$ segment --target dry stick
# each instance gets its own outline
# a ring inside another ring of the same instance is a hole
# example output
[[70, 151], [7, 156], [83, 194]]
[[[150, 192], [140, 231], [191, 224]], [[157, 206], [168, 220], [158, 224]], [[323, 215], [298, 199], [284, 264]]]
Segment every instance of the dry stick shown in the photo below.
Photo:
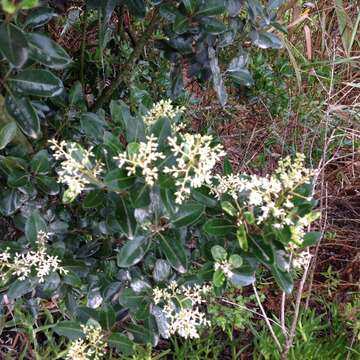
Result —
[[286, 298], [286, 294], [284, 291], [282, 294], [281, 305], [281, 309], [280, 318], [281, 328], [283, 333], [286, 339], [287, 335], [287, 332], [285, 324], [285, 308]]
[[102, 107], [111, 97], [118, 87], [119, 87], [123, 80], [131, 74], [135, 64], [141, 54], [146, 43], [155, 30], [158, 24], [158, 9], [156, 9], [153, 14], [152, 18], [147, 29], [145, 31], [142, 36], [139, 40], [128, 61], [121, 70], [117, 77], [113, 82], [109, 88], [108, 88], [102, 93], [94, 104], [92, 110], [95, 111]]
[[255, 296], [261, 311], [263, 315], [264, 319], [275, 342], [281, 353], [282, 351], [282, 347], [275, 333], [268, 317], [261, 303], [255, 284], [252, 284]]
[[83, 87], [83, 92], [85, 89], [84, 77], [85, 61], [85, 60], [86, 38], [88, 25], [88, 9], [85, 4], [85, 9], [83, 17], [82, 29], [81, 48], [80, 67], [80, 81]]
[[289, 336], [288, 336], [286, 341], [284, 350], [281, 355], [281, 359], [284, 360], [288, 359], [288, 354], [293, 343], [293, 341], [295, 336], [297, 323], [300, 310], [300, 307], [303, 290], [307, 275], [310, 263], [311, 262], [308, 262], [301, 280], [298, 291], [296, 300], [294, 317], [292, 322]]

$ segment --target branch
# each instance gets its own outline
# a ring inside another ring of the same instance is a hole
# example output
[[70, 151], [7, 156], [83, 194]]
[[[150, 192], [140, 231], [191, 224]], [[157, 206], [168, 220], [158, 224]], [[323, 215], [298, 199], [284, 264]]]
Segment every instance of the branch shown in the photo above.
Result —
[[133, 51], [129, 59], [119, 73], [117, 77], [113, 82], [110, 87], [104, 90], [92, 107], [92, 110], [95, 111], [102, 107], [104, 104], [110, 100], [113, 94], [125, 79], [129, 78], [137, 61], [141, 54], [146, 43], [149, 39], [155, 30], [158, 24], [158, 10], [156, 9], [153, 15], [148, 27], [138, 41], [136, 46]]
[[264, 318], [265, 321], [267, 325], [271, 335], [273, 338], [280, 352], [282, 351], [282, 347], [275, 333], [268, 317], [261, 303], [261, 302], [260, 298], [256, 289], [256, 287], [253, 283], [253, 290], [257, 301]]

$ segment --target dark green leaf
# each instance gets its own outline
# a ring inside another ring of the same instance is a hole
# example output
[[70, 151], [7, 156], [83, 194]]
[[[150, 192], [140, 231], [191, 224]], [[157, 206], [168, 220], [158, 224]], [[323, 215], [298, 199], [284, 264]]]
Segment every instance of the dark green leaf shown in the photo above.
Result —
[[29, 44], [30, 54], [30, 58], [50, 68], [55, 69], [63, 69], [71, 63], [71, 58], [63, 48], [54, 41], [47, 36], [41, 34], [35, 33], [31, 33], [27, 35], [27, 39]]
[[14, 138], [16, 136], [17, 128], [16, 123], [14, 122], [10, 122], [2, 127], [0, 130], [0, 150], [5, 148]]
[[26, 62], [28, 58], [28, 45], [25, 37], [23, 32], [19, 28], [14, 25], [10, 23], [9, 24], [4, 22], [0, 27], [0, 52], [14, 68], [21, 68]]
[[5, 216], [9, 216], [15, 213], [20, 207], [22, 203], [20, 194], [16, 189], [13, 189], [9, 190], [5, 190], [1, 191], [0, 196], [0, 213]]
[[76, 340], [76, 339], [84, 337], [84, 334], [81, 328], [81, 326], [80, 322], [67, 320], [65, 320], [60, 322], [53, 328], [54, 332], [60, 336], [64, 336], [71, 340]]
[[160, 234], [159, 242], [161, 251], [163, 252], [172, 267], [176, 270], [181, 273], [185, 273], [187, 269], [188, 265], [187, 257], [184, 246], [180, 238], [174, 234], [166, 234], [162, 235]]
[[136, 185], [129, 190], [130, 194], [130, 199], [132, 204], [134, 208], [142, 208], [147, 207], [150, 203], [150, 192], [149, 187], [145, 184], [137, 183]]
[[150, 245], [150, 238], [142, 236], [138, 236], [131, 240], [127, 240], [125, 244], [120, 250], [117, 255], [117, 265], [120, 267], [129, 267], [134, 265], [141, 261], [147, 252]]
[[189, 202], [179, 206], [179, 210], [174, 215], [172, 218], [172, 223], [175, 227], [179, 227], [188, 226], [198, 221], [203, 214], [205, 209], [205, 206], [196, 202]]
[[225, 10], [225, 1], [223, 0], [207, 0], [202, 2], [202, 4], [199, 9], [195, 14], [197, 16], [207, 16], [218, 15], [222, 14]]
[[100, 317], [99, 321], [102, 328], [107, 330], [111, 330], [116, 320], [116, 314], [112, 306], [110, 305], [109, 305], [102, 307], [100, 313]]
[[63, 92], [63, 85], [61, 80], [52, 73], [47, 70], [37, 69], [28, 69], [20, 72], [13, 78], [9, 79], [9, 83], [15, 91], [19, 94], [23, 94], [35, 96], [46, 97], [53, 97], [59, 95]]
[[130, 288], [124, 288], [126, 289], [122, 289], [119, 295], [119, 304], [133, 312], [135, 312], [141, 305], [145, 303], [145, 298], [143, 293], [139, 293], [135, 292]]
[[283, 44], [279, 38], [275, 35], [271, 33], [267, 32], [262, 32], [254, 30], [249, 35], [251, 39], [254, 44], [255, 45], [262, 49], [272, 48], [275, 49], [281, 49], [283, 46]]
[[27, 240], [32, 243], [35, 243], [37, 239], [39, 231], [47, 232], [47, 225], [45, 221], [37, 210], [34, 210], [27, 219], [26, 221], [25, 228], [25, 235]]
[[211, 195], [209, 189], [206, 187], [200, 187], [202, 188], [193, 189], [192, 194], [193, 199], [197, 201], [197, 202], [206, 206], [206, 207], [213, 208], [217, 206], [218, 204], [217, 200], [215, 199], [213, 195]]
[[110, 190], [121, 190], [130, 188], [134, 183], [136, 179], [136, 176], [129, 176], [127, 175], [127, 171], [122, 169], [116, 169], [108, 172], [105, 177], [104, 180]]
[[129, 9], [131, 14], [137, 17], [141, 18], [145, 17], [146, 13], [146, 8], [145, 1], [143, 0], [124, 0], [124, 1], [126, 5]]
[[15, 120], [17, 124], [24, 133], [30, 137], [36, 139], [40, 138], [41, 136], [40, 122], [37, 114], [29, 99], [27, 98], [20, 98], [6, 97], [6, 109], [10, 116]]
[[203, 28], [206, 33], [216, 35], [220, 34], [226, 31], [226, 27], [224, 23], [221, 21], [215, 18], [209, 17], [205, 17], [201, 19], [201, 23]]
[[253, 254], [258, 260], [264, 264], [269, 265], [274, 264], [274, 259], [275, 259], [273, 250], [271, 246], [272, 245], [267, 244], [261, 237], [256, 236], [251, 236], [250, 238], [250, 242]]
[[231, 222], [225, 219], [210, 219], [205, 223], [203, 227], [204, 231], [210, 235], [217, 236], [225, 236], [233, 231], [234, 231], [235, 227]]
[[293, 280], [291, 274], [288, 272], [283, 271], [279, 270], [276, 266], [271, 266], [271, 270], [274, 277], [276, 281], [283, 291], [284, 291], [289, 294], [292, 291], [293, 287]]
[[28, 26], [34, 28], [42, 26], [49, 22], [51, 19], [57, 16], [57, 14], [53, 9], [46, 7], [39, 7], [35, 9], [34, 9], [28, 13], [24, 25], [24, 27]]
[[50, 165], [49, 156], [47, 150], [40, 150], [39, 152], [35, 154], [30, 162], [30, 166], [32, 171], [36, 174], [40, 174], [43, 175], [48, 173], [50, 169]]
[[185, 33], [189, 28], [189, 21], [187, 17], [180, 13], [179, 12], [176, 16], [175, 21], [173, 25], [173, 29], [176, 33], [181, 34]]
[[88, 193], [84, 200], [83, 199], [82, 205], [84, 209], [94, 208], [98, 208], [99, 207], [103, 204], [105, 199], [105, 195], [103, 191], [99, 189], [95, 189]]
[[251, 87], [254, 83], [254, 81], [251, 74], [250, 73], [247, 69], [239, 69], [241, 70], [233, 71], [228, 71], [228, 73], [232, 80], [239, 85]]
[[35, 288], [34, 284], [28, 279], [26, 279], [21, 281], [19, 280], [15, 280], [10, 286], [8, 291], [7, 292], [7, 296], [9, 299], [11, 301], [24, 295], [30, 292]]
[[80, 118], [80, 122], [81, 128], [88, 137], [98, 140], [102, 140], [104, 133], [105, 123], [97, 114], [93, 113], [83, 113]]
[[137, 141], [144, 140], [145, 136], [144, 123], [140, 117], [135, 117], [131, 116], [130, 110], [128, 106], [124, 102], [120, 101], [111, 101], [110, 106], [111, 113], [112, 119], [115, 123], [120, 123], [124, 129], [126, 133], [126, 138], [128, 143]]
[[51, 195], [53, 196], [58, 194], [60, 190], [60, 189], [59, 185], [55, 179], [47, 176], [37, 175], [35, 181], [36, 179], [36, 184], [39, 190], [46, 194]]
[[114, 348], [119, 352], [125, 355], [129, 356], [133, 354], [134, 343], [126, 336], [122, 334], [118, 333], [112, 333], [108, 339], [107, 341], [110, 347]]
[[200, 0], [182, 0], [182, 2], [184, 5], [187, 11], [191, 14], [193, 14], [198, 8], [201, 2]]
[[165, 117], [161, 118], [152, 126], [151, 131], [157, 138], [158, 139], [157, 141], [158, 147], [160, 150], [164, 148], [167, 144], [167, 138], [171, 136], [171, 124], [169, 119]]

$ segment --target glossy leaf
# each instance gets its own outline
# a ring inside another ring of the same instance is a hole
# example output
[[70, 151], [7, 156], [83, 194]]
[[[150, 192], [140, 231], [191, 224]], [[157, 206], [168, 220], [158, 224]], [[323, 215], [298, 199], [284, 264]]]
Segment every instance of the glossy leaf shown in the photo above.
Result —
[[245, 251], [248, 251], [248, 244], [247, 233], [244, 225], [242, 224], [240, 224], [238, 228], [236, 233], [237, 239], [239, 243], [240, 248]]
[[130, 288], [126, 288], [122, 289], [119, 295], [119, 303], [124, 307], [134, 312], [145, 302], [144, 294], [142, 293], [138, 293], [134, 291]]
[[175, 227], [179, 227], [188, 226], [198, 221], [203, 214], [205, 209], [204, 205], [196, 203], [197, 202], [187, 202], [189, 203], [182, 204], [172, 218], [172, 223]]
[[8, 80], [13, 89], [19, 94], [23, 94], [42, 97], [51, 97], [59, 95], [63, 92], [63, 85], [61, 80], [56, 76], [52, 73], [47, 70], [37, 69], [28, 69], [20, 72], [14, 77]]
[[2, 127], [0, 130], [0, 150], [5, 148], [14, 138], [16, 136], [17, 128], [16, 123], [14, 122], [10, 122]]
[[126, 5], [129, 9], [131, 14], [137, 17], [141, 18], [145, 17], [146, 13], [146, 8], [145, 1], [143, 0], [124, 0], [124, 1]]
[[127, 175], [127, 171], [122, 169], [116, 169], [108, 172], [104, 178], [105, 182], [109, 188], [109, 189], [114, 190], [121, 190], [130, 188], [134, 183], [136, 179], [136, 176], [129, 176]]
[[24, 25], [24, 27], [30, 26], [28, 27], [36, 28], [42, 26], [46, 24], [52, 19], [55, 17], [57, 17], [57, 13], [52, 9], [48, 7], [39, 7], [30, 11], [27, 16]]
[[26, 62], [28, 58], [28, 44], [25, 36], [23, 32], [19, 28], [12, 24], [8, 24], [4, 22], [0, 26], [0, 52], [6, 59], [14, 68], [21, 68]]
[[206, 233], [210, 235], [217, 236], [225, 236], [235, 230], [235, 227], [232, 222], [229, 221], [225, 219], [210, 219], [204, 224], [203, 228]]
[[84, 337], [84, 334], [82, 330], [80, 322], [68, 320], [66, 320], [59, 322], [53, 329], [53, 330], [56, 334], [60, 336], [64, 336], [69, 339], [72, 340], [76, 340], [76, 339]]
[[25, 225], [25, 234], [26, 238], [29, 242], [34, 244], [36, 242], [38, 235], [40, 231], [47, 232], [47, 225], [45, 221], [38, 211], [36, 210], [37, 211], [33, 211], [27, 219]]
[[271, 269], [273, 275], [276, 281], [281, 288], [281, 289], [287, 293], [291, 293], [293, 289], [293, 280], [291, 274], [288, 272], [279, 270], [276, 266], [272, 266]]
[[134, 343], [126, 336], [122, 334], [118, 333], [112, 333], [108, 339], [107, 342], [108, 343], [110, 347], [114, 348], [119, 352], [125, 355], [129, 356], [133, 354]]
[[150, 197], [150, 191], [149, 186], [147, 186], [147, 184], [136, 183], [134, 187], [129, 190], [130, 194], [130, 199], [132, 204], [134, 208], [143, 208], [147, 207], [150, 203], [151, 202]]
[[204, 16], [221, 15], [225, 10], [225, 1], [223, 0], [205, 0], [207, 1], [203, 1], [198, 11], [196, 11], [195, 15], [198, 16]]
[[48, 176], [46, 176], [38, 175], [35, 180], [36, 180], [36, 184], [38, 189], [44, 193], [48, 195], [53, 195], [51, 196], [57, 195], [60, 191], [60, 187], [58, 183], [55, 179]]
[[32, 171], [36, 174], [46, 174], [49, 172], [50, 168], [49, 154], [48, 154], [47, 150], [40, 150], [39, 152], [35, 154], [30, 162], [30, 166]]
[[6, 97], [6, 109], [10, 116], [15, 120], [17, 124], [23, 132], [27, 135], [32, 138], [37, 139], [41, 137], [40, 121], [38, 116], [33, 106], [28, 98], [20, 98]]
[[99, 140], [99, 141], [103, 139], [104, 133], [105, 123], [100, 117], [100, 116], [94, 113], [83, 113], [80, 118], [80, 122], [81, 128], [88, 137], [94, 139]]
[[33, 283], [28, 279], [22, 280], [18, 280], [18, 279], [11, 283], [11, 284], [7, 292], [7, 296], [10, 301], [12, 301], [23, 296], [24, 295], [32, 291], [35, 287]]
[[134, 265], [141, 261], [145, 255], [149, 247], [150, 243], [150, 238], [142, 236], [138, 236], [131, 240], [127, 240], [120, 250], [117, 255], [117, 265], [120, 267], [124, 267], [126, 268]]
[[20, 208], [22, 203], [20, 193], [16, 190], [18, 189], [12, 189], [10, 190], [5, 190], [1, 191], [0, 196], [0, 213], [5, 216], [9, 216], [13, 214]]
[[95, 189], [88, 193], [84, 200], [83, 199], [82, 205], [84, 209], [96, 208], [100, 207], [103, 203], [105, 199], [105, 195], [103, 190], [99, 189]]
[[68, 66], [71, 62], [71, 58], [63, 48], [54, 41], [47, 36], [40, 34], [36, 33], [32, 33], [27, 35], [27, 39], [29, 44], [30, 54], [30, 58], [50, 68], [55, 69], [62, 69]]
[[272, 48], [275, 49], [280, 49], [283, 47], [283, 43], [281, 41], [277, 36], [273, 34], [268, 32], [262, 32], [253, 30], [249, 35], [251, 39], [254, 44], [255, 45], [262, 49]]
[[188, 266], [187, 257], [184, 246], [181, 240], [178, 236], [169, 234], [160, 235], [159, 239], [160, 247], [161, 251], [163, 252], [171, 266], [176, 270], [181, 273], [185, 273]]

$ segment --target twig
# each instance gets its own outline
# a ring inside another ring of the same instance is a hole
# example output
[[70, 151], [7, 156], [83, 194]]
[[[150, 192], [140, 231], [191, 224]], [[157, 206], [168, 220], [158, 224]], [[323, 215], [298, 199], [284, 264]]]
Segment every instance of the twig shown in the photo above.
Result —
[[268, 317], [261, 303], [255, 284], [253, 284], [253, 288], [255, 296], [261, 311], [263, 315], [264, 319], [275, 342], [281, 353], [282, 351], [282, 347], [275, 333]]
[[86, 5], [85, 6], [85, 10], [83, 16], [82, 30], [81, 47], [80, 67], [80, 81], [82, 85], [84, 91], [85, 86], [84, 79], [85, 59], [86, 39], [88, 23], [88, 9]]
[[297, 294], [295, 309], [294, 315], [291, 327], [289, 336], [287, 337], [284, 350], [281, 355], [281, 359], [284, 360], [288, 359], [288, 354], [293, 343], [294, 338], [295, 336], [297, 323], [299, 315], [300, 309], [301, 300], [303, 292], [304, 285], [306, 280], [308, 271], [310, 265], [309, 261], [307, 265], [305, 268], [304, 273], [301, 280]]
[[280, 320], [282, 331], [286, 339], [287, 333], [287, 332], [285, 324], [285, 309], [286, 297], [286, 293], [284, 292], [282, 293], [281, 306]]
[[104, 90], [92, 107], [92, 110], [95, 111], [102, 107], [104, 104], [110, 100], [113, 94], [123, 81], [131, 74], [135, 64], [140, 55], [143, 50], [145, 44], [149, 39], [155, 30], [158, 25], [159, 18], [158, 17], [158, 9], [155, 9], [151, 20], [147, 28], [141, 37], [138, 41], [136, 46], [133, 51], [129, 59], [119, 73], [117, 77], [113, 82], [110, 87]]

